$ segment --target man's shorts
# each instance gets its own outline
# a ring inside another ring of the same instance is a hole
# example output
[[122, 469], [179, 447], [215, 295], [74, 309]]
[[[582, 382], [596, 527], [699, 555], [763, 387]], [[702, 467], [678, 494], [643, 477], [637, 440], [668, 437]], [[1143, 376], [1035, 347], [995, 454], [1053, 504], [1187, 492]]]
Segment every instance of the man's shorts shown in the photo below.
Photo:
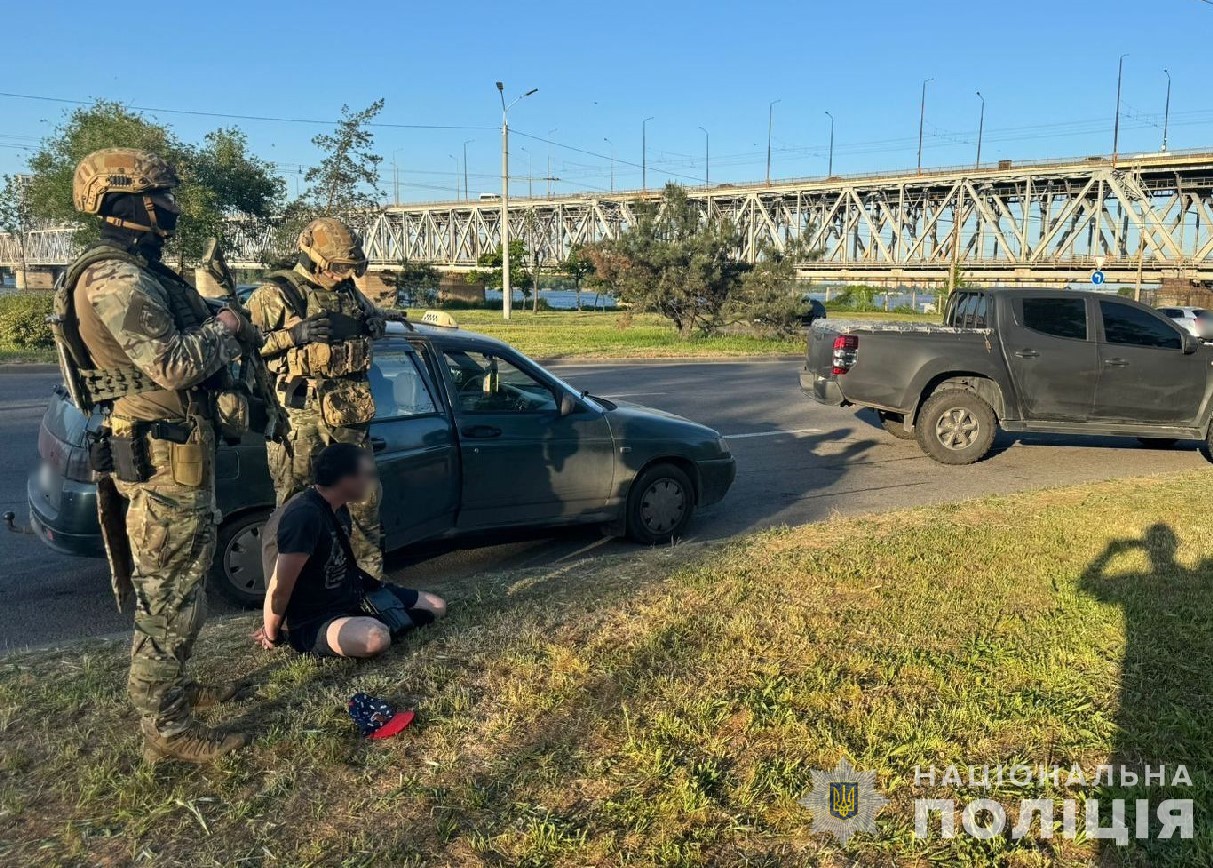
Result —
[[[288, 643], [299, 653], [308, 653], [323, 657], [332, 657], [341, 656], [328, 644], [327, 635], [329, 626], [336, 620], [352, 617], [362, 617], [382, 619], [356, 608], [356, 610], [343, 612], [287, 627], [286, 634]], [[424, 625], [432, 621], [432, 616], [428, 610], [418, 609], [419, 592], [384, 582], [382, 587], [389, 590], [400, 599], [415, 626]]]

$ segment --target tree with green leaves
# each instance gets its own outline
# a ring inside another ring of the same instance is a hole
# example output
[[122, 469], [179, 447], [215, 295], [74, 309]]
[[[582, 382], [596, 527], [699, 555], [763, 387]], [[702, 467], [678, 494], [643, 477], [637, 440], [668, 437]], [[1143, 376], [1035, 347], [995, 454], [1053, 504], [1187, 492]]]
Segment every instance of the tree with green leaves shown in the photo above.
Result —
[[761, 251], [755, 264], [744, 276], [726, 303], [724, 311], [726, 319], [733, 322], [747, 322], [756, 328], [779, 335], [792, 334], [799, 329], [807, 307], [804, 288], [796, 278], [796, 265], [819, 258], [820, 252], [808, 248], [802, 240], [807, 233], [802, 233], [799, 239], [790, 240], [782, 251], [769, 246]]
[[30, 211], [36, 221], [79, 226], [78, 241], [86, 244], [97, 236], [97, 221], [74, 210], [70, 189], [76, 164], [90, 152], [109, 147], [137, 148], [157, 153], [175, 167], [183, 182], [176, 192], [183, 213], [171, 249], [182, 260], [200, 258], [209, 237], [227, 238], [242, 221], [248, 229], [265, 227], [280, 208], [285, 186], [270, 164], [249, 153], [245, 136], [238, 128], [218, 129], [208, 134], [200, 146], [181, 142], [169, 128], [116, 102], [102, 101], [71, 111], [54, 133], [43, 141], [29, 161], [30, 177], [26, 190]]
[[[499, 244], [496, 249], [478, 256], [477, 270], [465, 274], [465, 280], [470, 284], [482, 284], [501, 287], [503, 281], [502, 266], [502, 250]], [[524, 241], [519, 238], [512, 238], [509, 243], [510, 255], [510, 271], [512, 287], [523, 291], [524, 303], [530, 298], [528, 285], [531, 279], [529, 270], [530, 258]]]
[[407, 306], [431, 307], [437, 303], [441, 276], [437, 269], [427, 263], [410, 261], [404, 258], [396, 275], [397, 303]]
[[332, 132], [316, 135], [311, 141], [324, 155], [320, 163], [306, 172], [305, 179], [310, 186], [308, 197], [313, 205], [327, 215], [348, 216], [357, 211], [378, 209], [384, 196], [379, 185], [379, 167], [383, 158], [373, 151], [374, 135], [369, 126], [384, 107], [384, 99], [380, 98], [364, 109], [355, 112], [346, 105], [341, 106], [341, 118]]
[[578, 245], [571, 248], [565, 260], [561, 265], [561, 271], [574, 282], [575, 292], [575, 306], [578, 311], [582, 309], [581, 298], [583, 281], [595, 273], [594, 263], [583, 246]]
[[3, 180], [3, 188], [0, 192], [0, 230], [15, 237], [20, 245], [21, 258], [16, 266], [18, 287], [24, 286], [26, 269], [25, 254], [29, 232], [35, 227], [35, 218], [28, 193], [30, 175], [4, 175]]
[[643, 310], [655, 311], [670, 319], [684, 338], [697, 332], [710, 333], [721, 327], [723, 307], [749, 267], [735, 258], [742, 238], [730, 221], [716, 218], [705, 220], [680, 186], [667, 184], [660, 202], [637, 202], [634, 206], [635, 222], [617, 238], [587, 249], [598, 276], [611, 286], [619, 299]]

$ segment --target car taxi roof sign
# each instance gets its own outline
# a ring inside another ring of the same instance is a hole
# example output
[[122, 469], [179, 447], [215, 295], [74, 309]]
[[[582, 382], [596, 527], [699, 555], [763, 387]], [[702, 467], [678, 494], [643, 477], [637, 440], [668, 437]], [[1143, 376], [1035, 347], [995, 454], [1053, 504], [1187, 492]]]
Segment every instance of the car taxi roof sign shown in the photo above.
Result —
[[423, 314], [420, 321], [427, 325], [442, 328], [458, 329], [459, 327], [455, 319], [448, 313], [444, 311], [430, 310]]

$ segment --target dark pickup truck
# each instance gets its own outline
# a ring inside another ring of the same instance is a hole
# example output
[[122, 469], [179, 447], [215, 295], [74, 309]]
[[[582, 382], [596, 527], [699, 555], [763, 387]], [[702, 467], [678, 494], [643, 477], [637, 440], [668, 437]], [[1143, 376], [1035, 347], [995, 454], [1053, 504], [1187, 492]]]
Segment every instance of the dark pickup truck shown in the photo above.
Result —
[[1137, 437], [1148, 445], [1167, 446], [1180, 439], [1207, 440], [1210, 424], [1210, 396], [1213, 388], [1213, 350], [1148, 306], [1112, 295], [1090, 292], [1029, 289], [961, 290], [951, 295], [942, 325], [816, 321], [810, 330], [801, 389], [821, 403], [837, 406], [853, 405], [877, 409], [885, 428], [897, 438], [916, 438], [924, 453], [945, 464], [970, 464], [988, 454], [998, 428], [1011, 432], [1036, 432]]

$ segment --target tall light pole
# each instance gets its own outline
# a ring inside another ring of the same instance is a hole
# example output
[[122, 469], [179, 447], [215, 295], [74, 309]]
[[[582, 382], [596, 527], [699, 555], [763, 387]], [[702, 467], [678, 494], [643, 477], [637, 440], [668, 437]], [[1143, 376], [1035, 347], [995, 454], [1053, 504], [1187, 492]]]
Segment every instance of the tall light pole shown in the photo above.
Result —
[[468, 201], [470, 197], [469, 194], [468, 173], [467, 158], [467, 145], [474, 142], [476, 140], [465, 140], [463, 143], [463, 184], [464, 200]]
[[917, 170], [921, 175], [922, 167], [922, 161], [923, 141], [925, 118], [925, 98], [928, 83], [934, 80], [929, 78], [922, 81], [922, 92], [920, 104], [920, 119], [918, 135], [918, 147]]
[[[399, 148], [392, 152], [393, 181], [394, 195], [394, 203], [400, 205], [400, 186], [399, 169], [397, 159], [397, 154], [405, 148]], [[296, 195], [298, 198], [298, 190], [296, 190]]]
[[1161, 149], [1162, 153], [1167, 151], [1169, 119], [1169, 112], [1171, 93], [1171, 86], [1172, 82], [1169, 70], [1164, 69], [1167, 79], [1166, 97], [1165, 102], [1163, 135]]
[[770, 185], [771, 175], [772, 143], [773, 121], [773, 106], [781, 102], [780, 98], [769, 102], [768, 113], [768, 137], [767, 148], [766, 171], [766, 183]]
[[976, 94], [981, 101], [981, 109], [979, 119], [979, 127], [977, 141], [977, 151], [975, 164], [975, 168], [980, 168], [981, 162], [981, 155], [984, 126], [984, 114], [986, 102], [980, 91], [977, 91]]
[[709, 148], [709, 132], [702, 126], [697, 127], [704, 132], [705, 140], [705, 164], [704, 183], [705, 187], [709, 186], [710, 181], [709, 166], [710, 153]]
[[512, 291], [509, 274], [509, 238], [508, 205], [509, 183], [508, 110], [519, 101], [536, 93], [539, 88], [534, 88], [517, 97], [507, 105], [504, 98], [504, 83], [497, 80], [496, 85], [502, 105], [502, 189], [500, 221], [501, 225], [500, 231], [502, 255], [502, 269], [503, 319], [510, 319], [512, 304]]
[[825, 115], [829, 117], [830, 121], [829, 155], [828, 162], [828, 172], [827, 177], [833, 177], [834, 138], [835, 126], [835, 119], [831, 112], [825, 111]]
[[611, 140], [603, 135], [603, 141], [610, 145], [610, 192], [615, 193], [615, 143], [610, 141]]
[[1122, 54], [1119, 59], [1118, 66], [1117, 90], [1114, 127], [1113, 166], [1117, 162], [1119, 150], [1119, 134], [1121, 101], [1123, 74], [1123, 60], [1129, 54]]
[[647, 122], [655, 118], [651, 116], [642, 121], [642, 190], [647, 190]]
[[[546, 193], [548, 198], [551, 198], [552, 192], [551, 184], [553, 179], [552, 175], [551, 158], [551, 144], [549, 140], [548, 146], [547, 159], [547, 168], [545, 180], [547, 183]], [[554, 133], [558, 131], [558, 128], [553, 128], [548, 131], [547, 135], [549, 139]]]
[[527, 165], [528, 199], [533, 198], [533, 189], [532, 184], [533, 180], [532, 169], [532, 156], [530, 152], [525, 146], [521, 146], [520, 150], [527, 154]]

